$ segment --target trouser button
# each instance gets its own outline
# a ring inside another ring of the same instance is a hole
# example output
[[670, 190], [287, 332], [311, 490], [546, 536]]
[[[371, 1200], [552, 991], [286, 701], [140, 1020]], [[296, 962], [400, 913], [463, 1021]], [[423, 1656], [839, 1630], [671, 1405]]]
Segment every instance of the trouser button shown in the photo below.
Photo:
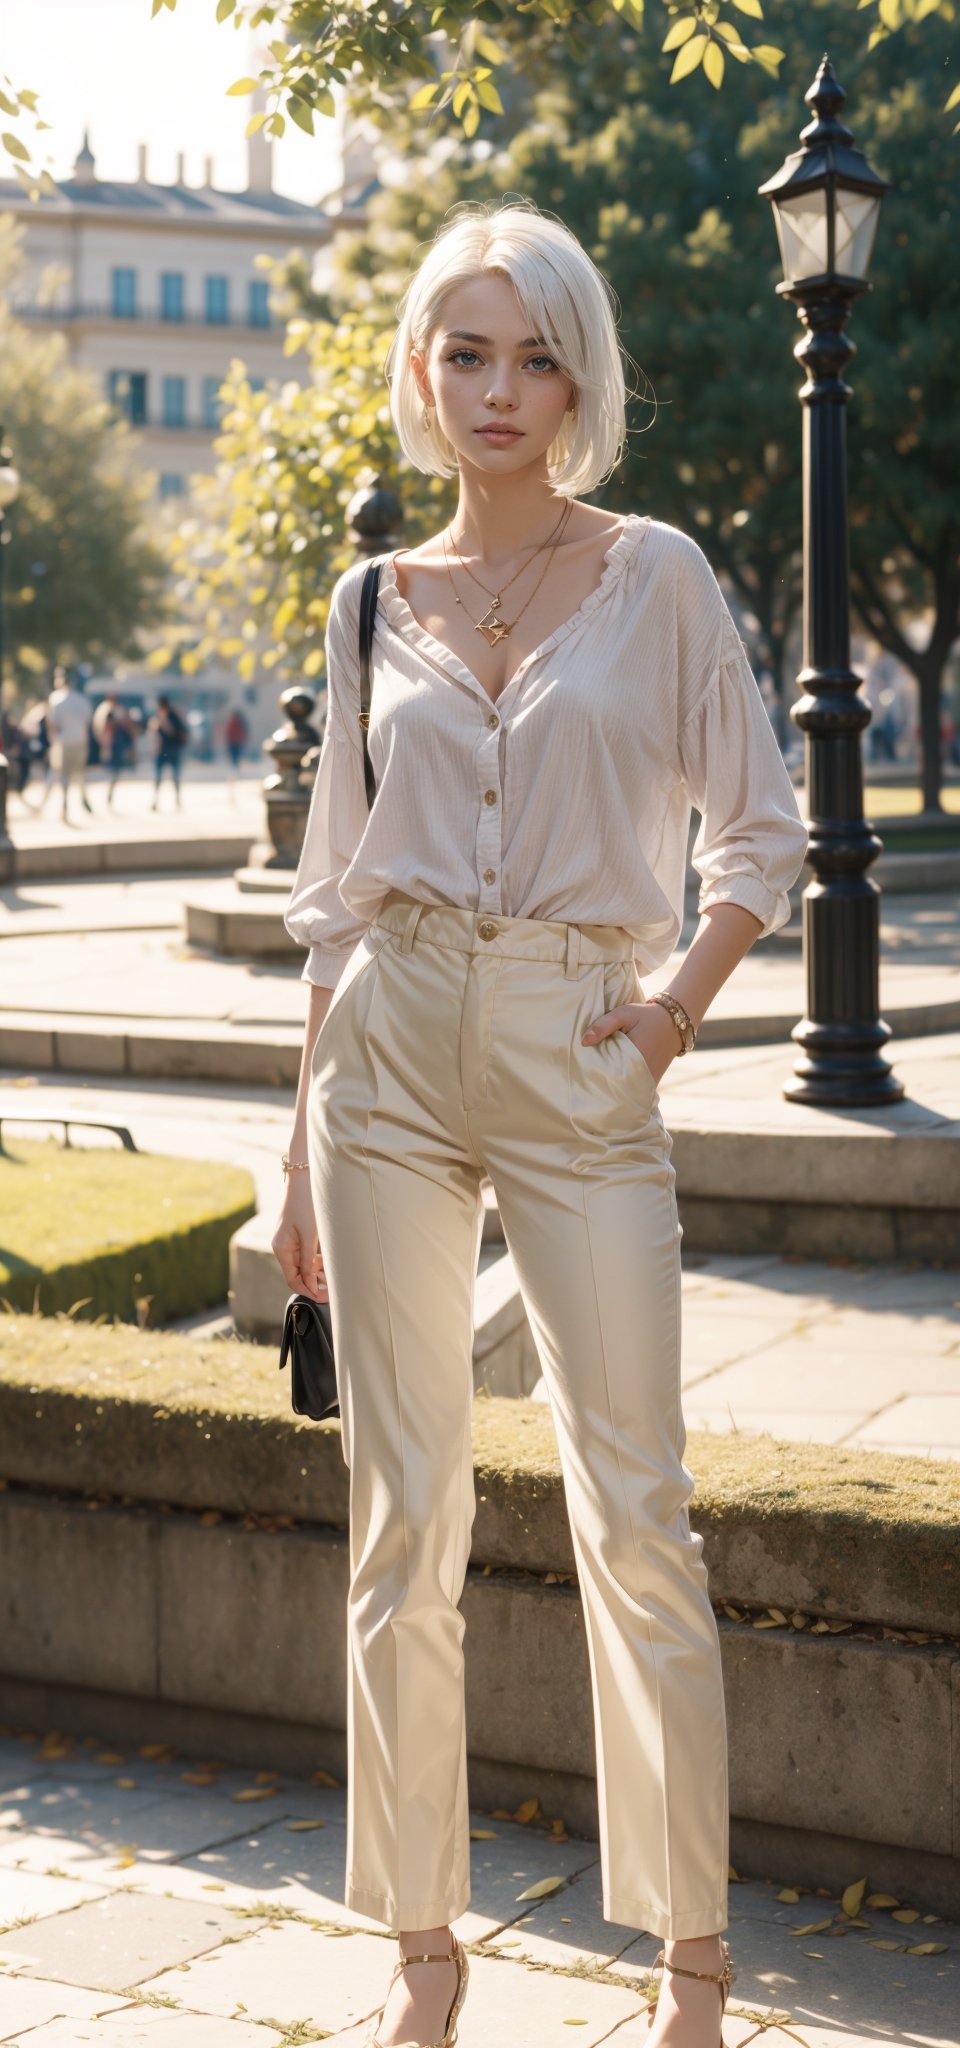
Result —
[[496, 924], [489, 920], [484, 920], [479, 923], [478, 929], [480, 937], [485, 940], [489, 940], [496, 937], [498, 928]]

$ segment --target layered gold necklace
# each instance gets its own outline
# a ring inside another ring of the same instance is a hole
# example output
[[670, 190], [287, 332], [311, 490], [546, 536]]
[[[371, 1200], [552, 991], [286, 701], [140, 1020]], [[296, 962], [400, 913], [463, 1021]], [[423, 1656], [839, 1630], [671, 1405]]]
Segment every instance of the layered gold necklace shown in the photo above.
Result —
[[[523, 565], [508, 582], [495, 592], [483, 585], [463, 559], [452, 532], [450, 538], [461, 566], [470, 577], [491, 601], [482, 617], [474, 620], [468, 611], [475, 629], [483, 634], [489, 645], [493, 645], [509, 635], [534, 599], [552, 563], [554, 550], [558, 544], [572, 511], [572, 500], [568, 499], [557, 524], [545, 541], [537, 546], [529, 562]], [[501, 609], [504, 592], [530, 567], [538, 554], [551, 550], [543, 570], [530, 596], [512, 621], [508, 622], [503, 616]], [[457, 592], [447, 554], [447, 533], [443, 534], [444, 561], [451, 583], [456, 604], [468, 609]]]

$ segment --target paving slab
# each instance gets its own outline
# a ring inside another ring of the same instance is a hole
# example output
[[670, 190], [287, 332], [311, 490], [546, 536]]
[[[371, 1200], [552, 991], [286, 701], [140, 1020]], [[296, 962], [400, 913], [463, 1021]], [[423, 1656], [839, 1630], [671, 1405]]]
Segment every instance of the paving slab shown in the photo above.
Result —
[[97, 1899], [57, 1916], [0, 1936], [0, 1961], [19, 1974], [77, 1984], [89, 1989], [123, 1991], [216, 1946], [236, 1931], [236, 1922], [226, 1910], [208, 1901], [192, 1903], [120, 1892]]
[[271, 2048], [282, 2041], [281, 2035], [275, 2030], [242, 2019], [230, 2020], [152, 2010], [148, 2007], [125, 2006], [98, 2019], [57, 2021], [17, 2038], [10, 2048]]
[[32, 2044], [42, 2038], [41, 2029], [62, 2023], [61, 2042], [70, 2048], [79, 2038], [78, 2023], [91, 2021], [101, 2012], [115, 2007], [116, 2001], [112, 1994], [92, 1993], [69, 1985], [12, 1977], [3, 1972], [0, 1976], [0, 2042], [19, 2044], [21, 2037]]
[[20, 1868], [0, 1865], [0, 1934], [8, 1934], [19, 1923], [35, 1922], [70, 1910], [75, 1906], [103, 1895], [103, 1888], [90, 1882], [53, 1876]]

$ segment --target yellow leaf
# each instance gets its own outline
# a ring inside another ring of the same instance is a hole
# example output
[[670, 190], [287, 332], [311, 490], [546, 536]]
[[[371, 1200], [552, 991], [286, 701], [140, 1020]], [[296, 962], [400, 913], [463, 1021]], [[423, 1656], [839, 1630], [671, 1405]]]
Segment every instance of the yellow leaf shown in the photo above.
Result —
[[946, 1953], [948, 1944], [928, 1942], [906, 1948], [906, 1953], [917, 1955], [929, 1955]]
[[882, 1950], [901, 1952], [904, 1945], [891, 1941], [873, 1938], [868, 1940], [866, 1945], [870, 1945]]
[[865, 1878], [846, 1887], [841, 1898], [842, 1909], [848, 1916], [853, 1917], [858, 1913], [862, 1904], [866, 1885]]
[[890, 1916], [896, 1921], [909, 1924], [914, 1922], [920, 1917], [918, 1909], [901, 1908], [893, 1911]]
[[94, 1761], [100, 1764], [107, 1765], [121, 1765], [125, 1762], [125, 1758], [121, 1753], [110, 1751], [105, 1751], [95, 1755]]
[[743, 1612], [730, 1604], [724, 1603], [724, 1611], [731, 1620], [738, 1622], [742, 1622], [745, 1618]]
[[123, 1870], [134, 1866], [136, 1858], [132, 1856], [127, 1856], [119, 1859], [109, 1867], [116, 1870]]
[[792, 1934], [798, 1936], [807, 1936], [825, 1931], [832, 1925], [830, 1918], [816, 1923], [809, 1923], [799, 1927], [791, 1929]]
[[866, 1903], [868, 1907], [879, 1908], [892, 1908], [898, 1906], [899, 1902], [894, 1896], [878, 1892], [867, 1896]]
[[219, 1882], [211, 1881], [203, 1884], [201, 1888], [208, 1891], [215, 1892], [224, 1892], [225, 1886]]
[[312, 1783], [337, 1789], [341, 1789], [340, 1781], [322, 1769], [317, 1769], [312, 1775]]
[[573, 2025], [579, 2025], [588, 2023], [586, 2019], [576, 2018], [565, 2018], [562, 2024]]
[[925, 1914], [923, 1917], [923, 1924], [929, 1925], [937, 1923], [940, 1916], [932, 1914]]
[[700, 34], [691, 38], [679, 51], [674, 63], [669, 82], [673, 84], [694, 71], [701, 63], [709, 40], [706, 35]]
[[684, 44], [694, 33], [697, 27], [696, 16], [681, 16], [670, 28], [661, 46], [661, 51], [666, 52]]
[[496, 1831], [483, 1829], [470, 1830], [469, 1838], [472, 1840], [490, 1840], [498, 1838]]
[[194, 1771], [180, 1773], [181, 1781], [193, 1786], [208, 1786], [217, 1783], [216, 1775], [211, 1772]]
[[512, 1816], [518, 1823], [526, 1824], [537, 1814], [540, 1808], [540, 1802], [538, 1797], [533, 1797], [521, 1803]]
[[419, 111], [429, 106], [435, 95], [440, 89], [439, 83], [435, 81], [420, 88], [413, 96], [409, 104], [411, 111]]
[[292, 1821], [287, 1824], [287, 1831], [294, 1832], [307, 1832], [323, 1828], [326, 1824], [323, 1820], [316, 1820], [305, 1819]]
[[787, 1618], [783, 1612], [778, 1608], [768, 1607], [767, 1612], [770, 1617], [779, 1625], [787, 1625]]
[[752, 1624], [755, 1629], [767, 1629], [778, 1625], [778, 1623], [768, 1616], [763, 1616], [754, 1619]]
[[252, 78], [242, 78], [234, 82], [227, 90], [226, 96], [248, 96], [257, 90], [257, 81]]
[[255, 1786], [242, 1789], [231, 1795], [232, 1800], [237, 1803], [247, 1803], [277, 1796], [276, 1787], [265, 1787]]
[[733, 4], [742, 12], [756, 19], [763, 19], [762, 8], [759, 0], [733, 0]]
[[173, 1753], [168, 1744], [154, 1743], [141, 1746], [138, 1754], [145, 1760], [170, 1760]]
[[721, 88], [724, 72], [724, 54], [717, 41], [711, 41], [704, 54], [702, 67], [709, 82], [717, 89]]
[[519, 1903], [548, 1896], [565, 1886], [567, 1880], [563, 1875], [541, 1879], [518, 1896], [515, 1902]]
[[123, 1777], [115, 1780], [116, 1788], [125, 1790], [132, 1789], [136, 1789], [138, 1783], [135, 1779], [127, 1777]]
[[785, 1888], [779, 1892], [776, 1896], [779, 1902], [788, 1903], [798, 1903], [800, 1894], [795, 1890], [790, 1888]]

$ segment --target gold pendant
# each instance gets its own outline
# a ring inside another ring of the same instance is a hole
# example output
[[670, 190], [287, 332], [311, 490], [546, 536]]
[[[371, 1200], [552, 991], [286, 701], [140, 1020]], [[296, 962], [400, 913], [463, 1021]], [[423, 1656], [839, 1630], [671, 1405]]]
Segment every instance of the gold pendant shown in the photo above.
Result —
[[481, 619], [476, 622], [476, 630], [481, 631], [488, 640], [488, 644], [492, 645], [508, 635], [510, 627], [499, 613], [500, 598], [498, 593], [493, 600]]

